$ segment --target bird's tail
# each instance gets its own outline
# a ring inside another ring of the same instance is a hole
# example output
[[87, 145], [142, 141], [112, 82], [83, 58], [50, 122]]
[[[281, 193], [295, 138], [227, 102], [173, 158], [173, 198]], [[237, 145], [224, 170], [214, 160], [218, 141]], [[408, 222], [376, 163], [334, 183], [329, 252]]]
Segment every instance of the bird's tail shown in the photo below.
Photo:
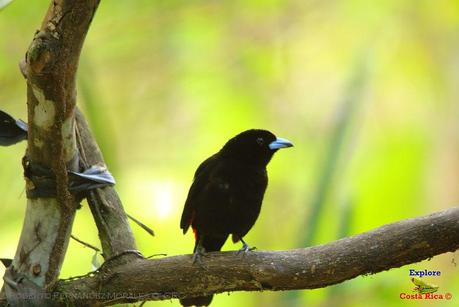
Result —
[[[212, 236], [206, 235], [196, 239], [196, 243], [194, 248], [194, 252], [196, 252], [198, 244], [198, 240], [201, 240], [201, 244], [207, 253], [208, 252], [216, 251], [220, 251], [226, 240], [228, 236]], [[180, 299], [180, 303], [184, 306], [209, 306], [213, 298], [213, 294], [208, 296], [192, 297], [193, 298]]]

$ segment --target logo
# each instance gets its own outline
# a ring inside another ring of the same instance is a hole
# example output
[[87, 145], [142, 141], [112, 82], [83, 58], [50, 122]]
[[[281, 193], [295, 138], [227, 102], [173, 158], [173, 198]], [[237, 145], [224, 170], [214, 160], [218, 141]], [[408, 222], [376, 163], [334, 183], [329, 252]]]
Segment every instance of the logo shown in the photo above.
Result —
[[441, 274], [441, 272], [439, 271], [428, 271], [430, 270], [419, 271], [412, 269], [410, 269], [409, 272], [409, 276], [418, 276], [422, 278], [424, 276], [440, 276]]
[[430, 284], [420, 279], [414, 277], [410, 279], [415, 286], [416, 287], [412, 290], [420, 294], [424, 294], [433, 293], [437, 292], [439, 287], [436, 285]]
[[410, 280], [414, 287], [410, 293], [401, 292], [399, 297], [403, 300], [452, 300], [452, 294], [448, 292], [444, 293], [439, 291], [439, 286], [430, 282], [429, 282], [422, 278], [423, 276], [436, 277], [441, 276], [441, 271], [430, 271], [428, 270], [418, 271], [410, 268], [409, 272]]

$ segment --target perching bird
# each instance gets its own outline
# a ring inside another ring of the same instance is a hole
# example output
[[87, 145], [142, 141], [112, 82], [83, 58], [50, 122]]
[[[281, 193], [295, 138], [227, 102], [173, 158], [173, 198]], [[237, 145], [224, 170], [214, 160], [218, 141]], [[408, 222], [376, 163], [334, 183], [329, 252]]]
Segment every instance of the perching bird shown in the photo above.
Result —
[[[200, 260], [200, 256], [206, 252], [219, 251], [231, 233], [233, 243], [241, 241], [243, 246], [239, 251], [246, 252], [251, 250], [243, 238], [253, 226], [260, 212], [262, 202], [268, 181], [266, 167], [275, 152], [279, 149], [294, 146], [291, 142], [285, 139], [278, 138], [271, 132], [264, 130], [253, 129], [242, 132], [228, 141], [221, 150], [204, 161], [198, 168], [194, 176], [194, 180], [189, 191], [182, 215], [180, 226], [185, 234], [191, 225], [195, 235], [194, 260]], [[212, 295], [179, 300], [183, 306], [206, 306], [211, 303]]]

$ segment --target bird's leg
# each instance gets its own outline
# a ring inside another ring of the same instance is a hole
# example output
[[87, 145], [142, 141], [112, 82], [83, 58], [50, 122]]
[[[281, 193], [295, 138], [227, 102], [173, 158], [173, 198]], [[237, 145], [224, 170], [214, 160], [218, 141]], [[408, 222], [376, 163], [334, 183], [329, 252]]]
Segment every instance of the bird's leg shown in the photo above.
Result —
[[243, 244], [243, 247], [242, 248], [238, 250], [237, 254], [243, 253], [246, 254], [250, 251], [252, 251], [256, 249], [256, 247], [250, 247], [241, 237], [240, 240]]
[[202, 265], [202, 261], [201, 257], [202, 257], [206, 256], [206, 252], [204, 247], [202, 245], [202, 240], [200, 239], [197, 244], [196, 249], [193, 255], [193, 264], [197, 263], [196, 262], [201, 265]]

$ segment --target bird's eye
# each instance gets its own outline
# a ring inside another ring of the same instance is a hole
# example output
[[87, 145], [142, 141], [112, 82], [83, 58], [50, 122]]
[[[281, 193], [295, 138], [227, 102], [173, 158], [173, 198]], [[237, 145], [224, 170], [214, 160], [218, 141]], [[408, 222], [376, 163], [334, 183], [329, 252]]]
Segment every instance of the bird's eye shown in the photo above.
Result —
[[260, 137], [261, 138], [257, 138], [256, 141], [258, 144], [259, 145], [263, 145], [264, 143], [264, 139]]

